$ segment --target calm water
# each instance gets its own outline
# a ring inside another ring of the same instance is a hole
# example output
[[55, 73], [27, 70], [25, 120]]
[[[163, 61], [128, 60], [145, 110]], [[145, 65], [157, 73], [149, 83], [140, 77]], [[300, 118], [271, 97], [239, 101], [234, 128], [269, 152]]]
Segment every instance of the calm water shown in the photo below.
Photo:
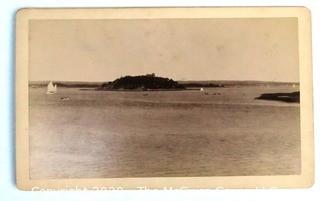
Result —
[[119, 92], [84, 90], [73, 88], [59, 88], [57, 94], [51, 95], [45, 95], [46, 88], [29, 88], [30, 122], [30, 172], [32, 178], [84, 178], [107, 177], [142, 177], [169, 176], [203, 176], [300, 174], [300, 149], [299, 104], [253, 99], [263, 93], [290, 92], [298, 90], [281, 85], [280, 87], [249, 87], [217, 88], [205, 89], [205, 92], [195, 91], [128, 92]]

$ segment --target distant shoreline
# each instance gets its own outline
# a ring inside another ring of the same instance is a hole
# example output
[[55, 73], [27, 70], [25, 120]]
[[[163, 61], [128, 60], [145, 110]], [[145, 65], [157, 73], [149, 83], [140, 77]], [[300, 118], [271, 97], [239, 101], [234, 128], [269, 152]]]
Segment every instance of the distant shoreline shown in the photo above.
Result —
[[[246, 86], [294, 86], [294, 85], [298, 87], [300, 86], [300, 82], [283, 82], [261, 81], [228, 81], [220, 80], [222, 81], [217, 80], [199, 81], [195, 81], [189, 80], [191, 81], [178, 81], [178, 83], [186, 86], [189, 88], [201, 87], [206, 88], [212, 88], [208, 85], [212, 84], [213, 85], [220, 85], [224, 87]], [[57, 84], [58, 87], [71, 88], [97, 88], [101, 86], [101, 85], [106, 82], [88, 82], [68, 81], [51, 81], [56, 84]], [[46, 87], [50, 81], [29, 81], [28, 85], [31, 87]], [[196, 87], [189, 87], [193, 85]]]
[[135, 89], [102, 89], [96, 88], [92, 89], [86, 88], [88, 89], [80, 89], [82, 90], [86, 90], [103, 91], [111, 91], [128, 92], [152, 92], [169, 91], [198, 91], [201, 89], [197, 88], [193, 88], [177, 89], [147, 89], [143, 90]]

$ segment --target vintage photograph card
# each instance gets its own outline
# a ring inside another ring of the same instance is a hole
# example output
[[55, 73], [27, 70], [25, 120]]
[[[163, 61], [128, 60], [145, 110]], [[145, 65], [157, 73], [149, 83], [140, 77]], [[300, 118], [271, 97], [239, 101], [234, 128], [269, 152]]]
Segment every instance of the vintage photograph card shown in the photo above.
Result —
[[25, 190], [67, 189], [129, 189], [250, 188], [305, 188], [313, 185], [313, 139], [312, 82], [310, 12], [304, 7], [232, 7], [228, 8], [143, 8], [39, 9], [27, 8], [19, 10], [16, 15], [16, 164], [17, 188]]

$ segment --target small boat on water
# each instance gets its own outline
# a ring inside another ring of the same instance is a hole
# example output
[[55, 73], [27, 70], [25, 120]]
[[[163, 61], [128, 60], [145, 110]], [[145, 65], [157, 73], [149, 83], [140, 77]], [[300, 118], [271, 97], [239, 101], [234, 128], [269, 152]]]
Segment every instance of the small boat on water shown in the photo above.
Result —
[[47, 87], [47, 91], [46, 94], [53, 94], [57, 93], [57, 86], [56, 84], [54, 85], [51, 80]]
[[204, 91], [204, 88], [200, 88], [200, 91]]
[[61, 97], [60, 99], [64, 101], [66, 101], [70, 100], [70, 97]]

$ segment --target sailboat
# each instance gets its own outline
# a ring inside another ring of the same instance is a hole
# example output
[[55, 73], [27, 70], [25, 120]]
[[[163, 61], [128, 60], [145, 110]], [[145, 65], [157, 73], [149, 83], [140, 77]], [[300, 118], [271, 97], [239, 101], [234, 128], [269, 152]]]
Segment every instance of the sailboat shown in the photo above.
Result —
[[57, 93], [57, 85], [55, 84], [54, 86], [51, 80], [47, 87], [47, 90], [46, 94], [53, 94]]

